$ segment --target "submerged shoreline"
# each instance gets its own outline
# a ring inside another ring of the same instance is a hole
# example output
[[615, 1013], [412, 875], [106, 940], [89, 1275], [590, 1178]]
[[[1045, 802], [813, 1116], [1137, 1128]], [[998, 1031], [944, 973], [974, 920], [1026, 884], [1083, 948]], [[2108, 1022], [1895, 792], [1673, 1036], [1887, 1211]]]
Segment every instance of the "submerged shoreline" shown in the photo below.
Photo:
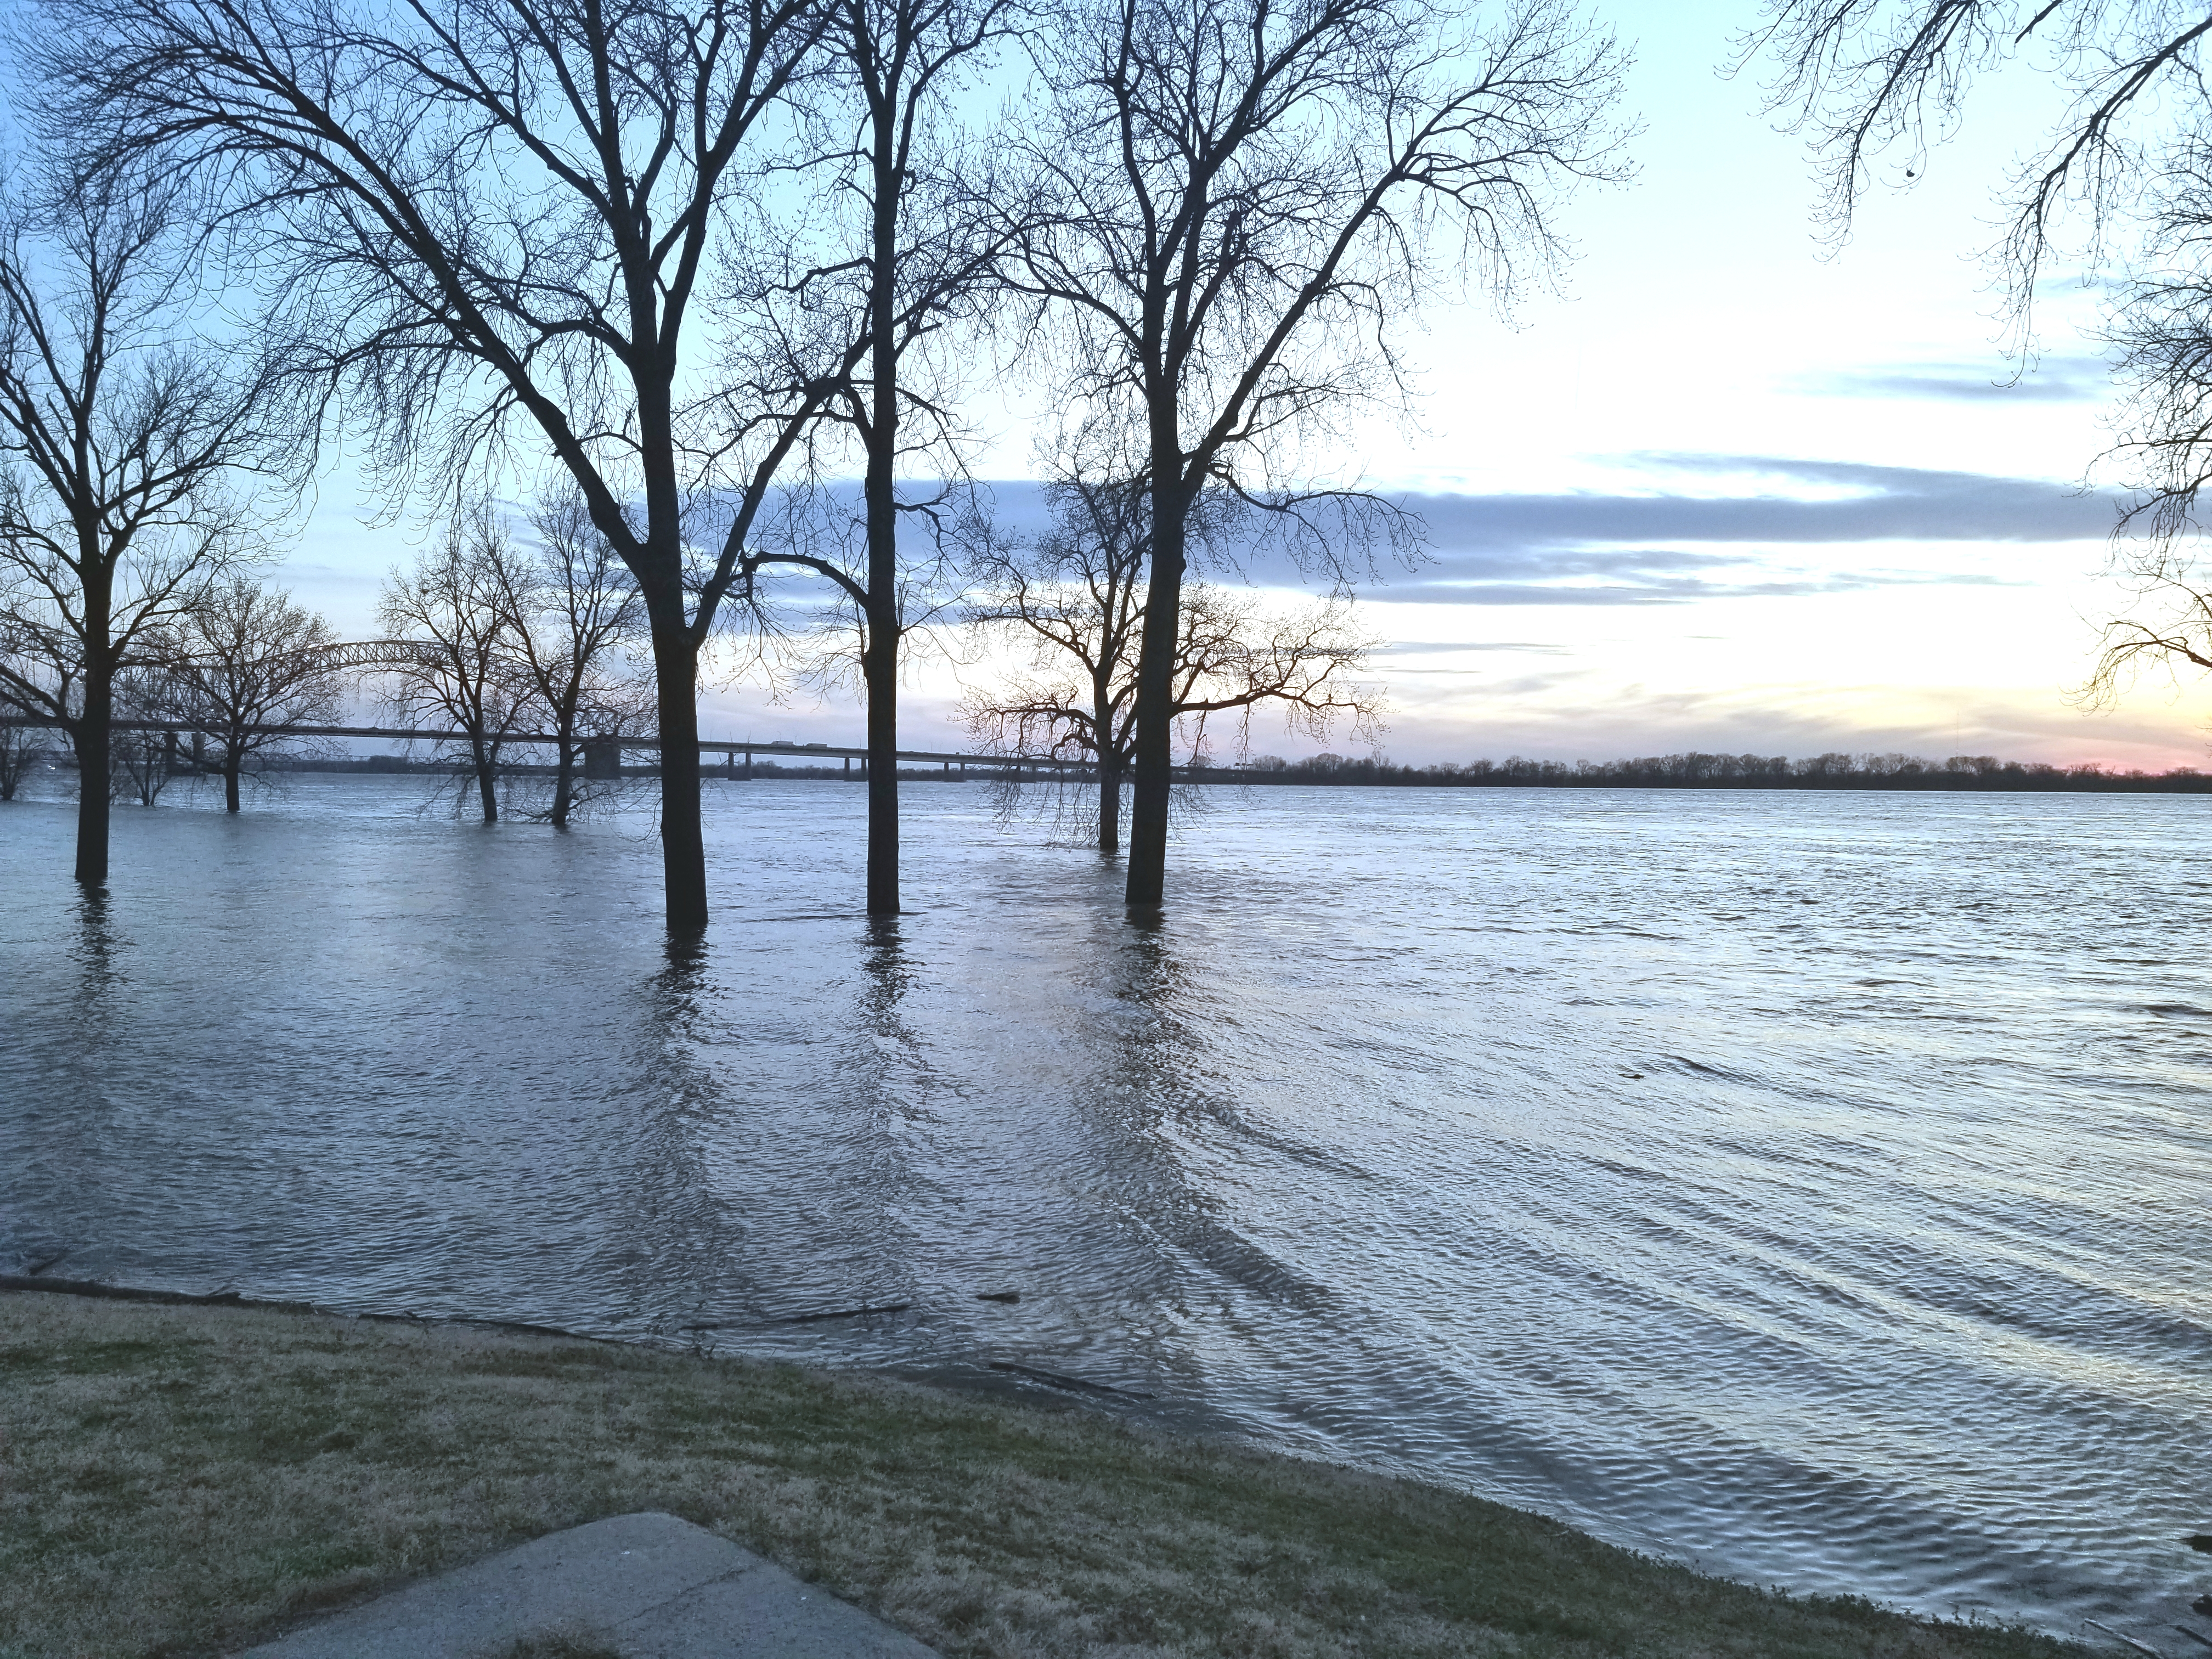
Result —
[[1079, 1410], [1020, 1406], [875, 1379], [511, 1329], [331, 1315], [110, 1288], [88, 1295], [0, 1285], [0, 1366], [10, 1378], [0, 1541], [0, 1651], [36, 1657], [213, 1653], [541, 1532], [641, 1506], [665, 1509], [714, 1529], [879, 1614], [957, 1659], [1012, 1659], [1108, 1649], [1120, 1656], [1518, 1653], [2055, 1658], [2087, 1650], [2020, 1626], [1930, 1623], [1852, 1597], [1792, 1597], [1714, 1578], [1601, 1543], [1559, 1522], [1458, 1493], [1243, 1448], [1133, 1430]]

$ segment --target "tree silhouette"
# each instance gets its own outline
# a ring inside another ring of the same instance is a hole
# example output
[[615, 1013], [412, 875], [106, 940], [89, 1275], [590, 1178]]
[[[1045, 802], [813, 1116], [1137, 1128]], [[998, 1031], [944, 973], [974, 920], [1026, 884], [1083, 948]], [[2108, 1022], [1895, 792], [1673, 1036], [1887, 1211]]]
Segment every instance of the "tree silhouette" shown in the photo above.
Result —
[[1206, 490], [1225, 489], [1280, 520], [1279, 533], [1346, 574], [1373, 538], [1408, 539], [1414, 530], [1382, 501], [1303, 483], [1301, 448], [1357, 400], [1397, 401], [1404, 385], [1391, 327], [1444, 276], [1469, 271], [1510, 289], [1520, 261], [1554, 252], [1549, 210], [1565, 185], [1620, 170], [1604, 116], [1616, 93], [1620, 63], [1608, 39], [1558, 0], [1528, 0], [1474, 11], [1415, 0], [1322, 0], [1280, 9], [1264, 0], [1076, 0], [1042, 48], [1053, 100], [1022, 144], [1043, 201], [1027, 223], [1009, 227], [1018, 251], [1009, 281], [1043, 307], [1071, 403], [1127, 428], [1150, 495], [1150, 555], [1136, 694], [1134, 785], [1126, 898], [1134, 907], [1164, 899], [1176, 656], [1190, 514]]

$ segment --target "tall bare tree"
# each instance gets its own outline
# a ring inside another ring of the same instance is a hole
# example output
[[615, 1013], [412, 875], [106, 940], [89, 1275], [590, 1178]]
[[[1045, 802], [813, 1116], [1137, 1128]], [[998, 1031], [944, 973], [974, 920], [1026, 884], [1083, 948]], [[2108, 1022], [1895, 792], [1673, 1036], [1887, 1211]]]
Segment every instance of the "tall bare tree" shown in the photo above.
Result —
[[1139, 434], [1152, 537], [1139, 672], [1127, 902], [1154, 907], [1164, 896], [1179, 610], [1190, 513], [1206, 489], [1226, 489], [1299, 530], [1320, 531], [1330, 512], [1393, 529], [1387, 505], [1306, 486], [1299, 450], [1353, 400], [1401, 396], [1401, 363], [1388, 344], [1392, 325], [1447, 273], [1475, 270], [1504, 289], [1521, 261], [1554, 252], [1549, 211], [1563, 186], [1620, 171], [1605, 115], [1619, 87], [1620, 60], [1608, 38], [1561, 0], [1517, 0], [1467, 9], [1429, 0], [1317, 0], [1280, 9], [1267, 0], [1076, 0], [1046, 49], [1051, 111], [1024, 145], [1051, 203], [1035, 224], [1018, 228], [1018, 286], [1051, 309], [1071, 396]]
[[272, 300], [328, 344], [319, 367], [374, 439], [374, 454], [401, 480], [415, 465], [489, 466], [514, 445], [554, 459], [582, 492], [592, 523], [635, 575], [648, 618], [656, 672], [667, 927], [690, 935], [708, 921], [696, 712], [698, 662], [777, 470], [800, 445], [835, 380], [720, 386], [707, 376], [708, 329], [740, 330], [741, 315], [694, 319], [729, 246], [724, 211], [763, 177], [781, 103], [805, 71], [829, 15], [820, 0], [714, 0], [611, 9], [584, 0], [52, 0], [35, 64], [52, 89], [43, 122], [100, 163], [137, 159], [198, 181], [224, 208], [234, 271], [264, 277]]
[[516, 570], [526, 557], [508, 538], [504, 524], [487, 502], [456, 510], [443, 542], [427, 550], [410, 571], [392, 573], [379, 599], [379, 624], [388, 636], [418, 643], [420, 654], [388, 669], [387, 703], [400, 718], [453, 731], [454, 737], [440, 746], [453, 751], [460, 776], [473, 783], [483, 823], [497, 823], [500, 814], [499, 788], [510, 743], [528, 727], [534, 688], [514, 653], [509, 595], [529, 579]]
[[118, 677], [158, 667], [173, 630], [254, 546], [258, 521], [242, 507], [232, 483], [240, 471], [283, 472], [284, 409], [270, 359], [235, 341], [219, 347], [191, 335], [191, 263], [180, 247], [174, 189], [112, 173], [73, 185], [27, 179], [0, 237], [0, 619], [15, 649], [0, 663], [0, 682], [11, 701], [64, 730], [81, 769], [75, 877], [90, 885], [106, 879], [115, 690]]
[[[1135, 754], [1135, 691], [1146, 582], [1147, 492], [1137, 484], [1065, 479], [1047, 492], [1055, 507], [1056, 528], [1031, 546], [995, 551], [976, 574], [980, 596], [969, 611], [971, 623], [1027, 647], [1025, 667], [963, 701], [963, 719], [976, 738], [1014, 753], [1072, 752], [1091, 757], [1097, 769], [1095, 844], [1108, 854], [1120, 850], [1121, 793]], [[1239, 720], [1238, 747], [1255, 711], [1270, 706], [1295, 729], [1324, 738], [1340, 717], [1365, 736], [1379, 727], [1380, 693], [1358, 679], [1376, 642], [1354, 625], [1346, 602], [1332, 599], [1288, 615], [1265, 613], [1258, 599], [1192, 577], [1182, 587], [1170, 696], [1181, 745], [1194, 760], [1206, 755], [1209, 725], [1225, 714]], [[1207, 506], [1243, 517], [1218, 498]]]
[[234, 813], [241, 808], [241, 781], [273, 754], [300, 747], [299, 727], [338, 724], [346, 710], [345, 678], [327, 653], [339, 641], [328, 622], [293, 602], [289, 594], [240, 574], [219, 581], [184, 619], [165, 672], [165, 702], [172, 715], [210, 747], [203, 752], [223, 777], [226, 810]]
[[[953, 375], [941, 349], [947, 329], [968, 319], [988, 292], [1008, 215], [978, 210], [974, 198], [992, 189], [985, 167], [963, 149], [948, 106], [971, 61], [1028, 23], [1031, 0], [830, 0], [823, 45], [829, 61], [820, 108], [824, 151], [812, 168], [830, 186], [831, 234], [823, 258], [790, 284], [793, 301], [805, 312], [842, 319], [828, 343], [845, 370], [824, 416], [849, 436], [863, 459], [860, 522], [843, 552], [762, 550], [748, 558], [749, 570], [772, 564], [800, 565], [832, 581], [854, 610], [867, 712], [868, 789], [867, 909], [872, 915], [899, 911], [897, 706], [902, 640], [920, 620], [905, 601], [951, 567], [939, 556], [947, 526], [970, 516], [945, 392]], [[917, 560], [902, 558], [902, 523], [930, 548]], [[937, 475], [916, 485], [912, 474], [927, 457]]]

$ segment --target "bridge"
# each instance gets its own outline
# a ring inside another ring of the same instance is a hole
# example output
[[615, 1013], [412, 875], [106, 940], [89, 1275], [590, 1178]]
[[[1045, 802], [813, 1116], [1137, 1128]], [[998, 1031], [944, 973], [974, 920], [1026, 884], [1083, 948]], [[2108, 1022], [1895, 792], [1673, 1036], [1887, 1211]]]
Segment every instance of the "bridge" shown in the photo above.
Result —
[[[729, 776], [752, 776], [756, 757], [781, 763], [810, 763], [838, 758], [849, 774], [856, 759], [866, 775], [866, 748], [775, 740], [702, 738], [696, 743], [700, 754], [725, 756]], [[945, 772], [965, 775], [970, 766], [989, 773], [1092, 776], [1097, 763], [1089, 757], [899, 750], [896, 753], [899, 763], [939, 764]], [[252, 734], [432, 743], [465, 742], [467, 733], [452, 729], [356, 726], [288, 725], [243, 728]], [[569, 739], [585, 750], [585, 776], [608, 779], [620, 775], [621, 754], [632, 750], [656, 752], [662, 747], [658, 737], [584, 733]], [[179, 738], [201, 737], [205, 728], [189, 722], [117, 719], [110, 726], [117, 732], [166, 732]], [[509, 730], [488, 735], [503, 745], [552, 746], [562, 741], [557, 734]], [[40, 716], [3, 716], [0, 726], [54, 729], [60, 722]]]
[[[385, 639], [305, 647], [279, 660], [307, 658], [331, 669], [358, 671], [398, 667], [451, 668], [452, 654], [433, 641]], [[756, 755], [781, 762], [841, 759], [848, 774], [858, 759], [866, 775], [866, 748], [753, 739], [702, 739], [696, 745], [702, 755], [722, 754], [730, 776], [752, 776]], [[938, 763], [948, 775], [957, 765], [963, 776], [970, 766], [994, 772], [1092, 775], [1097, 769], [1094, 759], [1052, 755], [1008, 755], [902, 750], [896, 751], [898, 763]], [[372, 726], [291, 725], [275, 726], [254, 725], [242, 728], [250, 734], [440, 743], [466, 740], [466, 732], [453, 730]], [[623, 750], [659, 751], [660, 742], [654, 737], [588, 733], [570, 738], [585, 749], [585, 776], [598, 779], [619, 777]], [[155, 732], [194, 738], [195, 763], [205, 728], [189, 722], [112, 720], [110, 729], [120, 732]], [[504, 732], [490, 735], [502, 744], [554, 746], [562, 740], [555, 733]], [[54, 728], [62, 722], [33, 715], [0, 716], [0, 726]], [[507, 659], [509, 668], [519, 670], [522, 665]]]

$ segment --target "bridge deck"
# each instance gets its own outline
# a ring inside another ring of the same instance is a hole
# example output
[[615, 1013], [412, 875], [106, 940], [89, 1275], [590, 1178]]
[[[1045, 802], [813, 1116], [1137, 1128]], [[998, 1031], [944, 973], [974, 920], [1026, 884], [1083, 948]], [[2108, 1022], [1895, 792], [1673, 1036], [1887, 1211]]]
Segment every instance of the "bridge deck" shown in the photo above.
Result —
[[[700, 752], [797, 762], [836, 758], [866, 760], [866, 748], [739, 739], [702, 739], [697, 744]], [[1009, 755], [898, 750], [898, 761], [999, 769], [1046, 767], [1087, 771], [1096, 769], [1092, 759], [1046, 755]], [[297, 726], [281, 728], [282, 735], [448, 743], [464, 738], [462, 733], [429, 729], [345, 726]], [[173, 732], [183, 737], [200, 729], [189, 722], [116, 720], [112, 729], [137, 732]], [[611, 742], [625, 750], [658, 750], [661, 744], [656, 737], [624, 736], [617, 738], [586, 738], [574, 740], [594, 745]], [[511, 731], [496, 735], [502, 744], [551, 745], [560, 741], [555, 734]], [[53, 728], [59, 723], [39, 717], [0, 716], [0, 726]], [[258, 734], [280, 729], [252, 726], [246, 729]]]

